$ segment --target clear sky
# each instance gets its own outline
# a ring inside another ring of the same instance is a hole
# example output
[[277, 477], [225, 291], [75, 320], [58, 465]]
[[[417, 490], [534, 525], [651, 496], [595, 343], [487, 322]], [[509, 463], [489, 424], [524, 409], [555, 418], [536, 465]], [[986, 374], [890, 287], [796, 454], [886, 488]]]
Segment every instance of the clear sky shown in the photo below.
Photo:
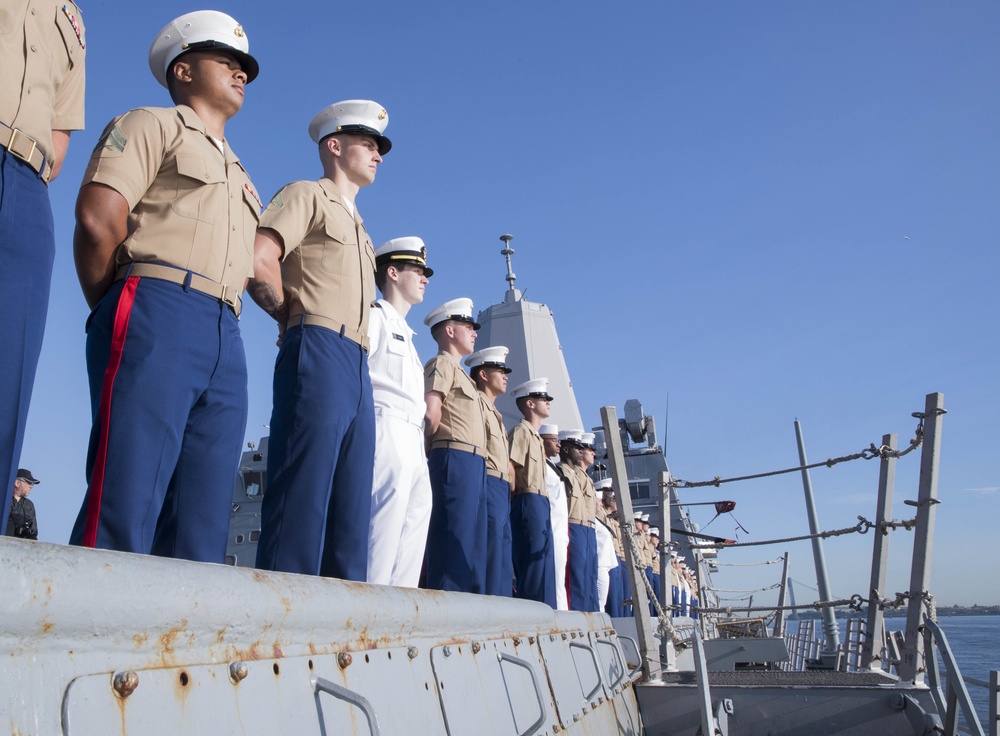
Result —
[[[802, 421], [810, 461], [859, 451], [892, 431], [908, 442], [927, 393], [944, 392], [946, 405], [932, 587], [940, 604], [1000, 603], [1000, 563], [993, 553], [1000, 500], [997, 296], [1000, 172], [1000, 4], [983, 0], [659, 2], [353, 3], [226, 1], [214, 5], [242, 22], [262, 71], [226, 132], [265, 201], [287, 181], [321, 175], [306, 125], [319, 108], [339, 99], [371, 98], [387, 107], [393, 148], [357, 203], [375, 243], [406, 234], [424, 237], [435, 274], [411, 324], [448, 298], [469, 295], [480, 309], [502, 298], [506, 287], [499, 235], [512, 232], [517, 286], [552, 308], [585, 424], [598, 424], [600, 407], [638, 398], [656, 418], [674, 475], [693, 481], [795, 466], [794, 417]], [[34, 492], [42, 540], [65, 542], [82, 499], [90, 412], [84, 356], [86, 307], [72, 265], [73, 204], [86, 161], [108, 119], [134, 106], [170, 104], [145, 61], [153, 36], [171, 17], [202, 6], [91, 1], [83, 5], [88, 44], [87, 130], [73, 135], [67, 162], [51, 190], [56, 223], [57, 255], [47, 329], [21, 463], [44, 481]], [[682, 494], [687, 501], [732, 499], [751, 540], [804, 534], [806, 523], [799, 477], [792, 476]], [[860, 461], [812, 474], [823, 528], [844, 527], [873, 516], [878, 464]], [[247, 441], [267, 433], [276, 329], [251, 303], [241, 320], [251, 373]], [[834, 595], [866, 594], [871, 535], [831, 540], [826, 546]], [[894, 516], [909, 519], [917, 487], [917, 453], [899, 461]], [[776, 567], [723, 569], [718, 586], [746, 590], [776, 582]], [[907, 590], [910, 532], [895, 532], [889, 592]], [[794, 578], [815, 585], [808, 544], [790, 545]], [[724, 553], [726, 562], [777, 558], [786, 547]], [[707, 529], [731, 537], [736, 524], [722, 516]], [[434, 350], [421, 325], [418, 347], [426, 359]], [[713, 515], [707, 506], [691, 510], [703, 525]]]

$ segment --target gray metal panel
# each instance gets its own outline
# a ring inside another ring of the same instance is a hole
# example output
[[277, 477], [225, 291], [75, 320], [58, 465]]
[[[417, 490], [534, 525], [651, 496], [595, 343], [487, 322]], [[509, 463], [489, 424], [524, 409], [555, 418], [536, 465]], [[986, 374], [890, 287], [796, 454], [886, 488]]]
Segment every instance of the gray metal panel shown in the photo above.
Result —
[[[549, 379], [549, 393], [555, 398], [551, 405], [552, 414], [548, 420], [564, 428], [584, 428], [561, 346], [558, 338], [552, 312], [547, 305], [520, 299], [520, 291], [509, 292], [504, 303], [493, 305], [480, 312], [477, 319], [482, 326], [478, 333], [476, 348], [500, 345], [510, 348], [507, 363], [512, 370], [508, 380], [511, 388], [532, 378], [545, 377]], [[508, 394], [498, 397], [496, 404], [502, 415], [506, 426], [509, 430], [523, 418]]]

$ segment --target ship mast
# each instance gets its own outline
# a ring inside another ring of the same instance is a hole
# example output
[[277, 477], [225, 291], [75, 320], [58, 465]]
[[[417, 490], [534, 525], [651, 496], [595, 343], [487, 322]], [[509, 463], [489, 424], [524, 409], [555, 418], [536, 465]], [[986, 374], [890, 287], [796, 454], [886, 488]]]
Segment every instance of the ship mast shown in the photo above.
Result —
[[505, 295], [504, 303], [510, 303], [520, 300], [521, 296], [521, 292], [515, 288], [514, 284], [516, 279], [516, 274], [513, 272], [511, 256], [515, 253], [514, 249], [510, 247], [510, 243], [513, 239], [513, 235], [509, 234], [503, 234], [499, 239], [504, 243], [504, 247], [500, 252], [506, 259], [507, 272], [505, 279], [508, 284], [508, 289]]

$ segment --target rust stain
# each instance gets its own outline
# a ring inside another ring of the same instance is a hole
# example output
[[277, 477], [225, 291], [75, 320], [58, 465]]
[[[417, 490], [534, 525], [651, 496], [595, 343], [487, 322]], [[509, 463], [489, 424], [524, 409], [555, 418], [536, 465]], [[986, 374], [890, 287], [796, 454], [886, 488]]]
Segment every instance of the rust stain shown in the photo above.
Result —
[[144, 631], [139, 633], [133, 636], [133, 640], [136, 650], [142, 647], [148, 642], [148, 636]]
[[49, 621], [43, 622], [42, 629], [43, 633], [46, 634], [50, 633], [55, 627], [55, 624]]
[[272, 647], [272, 659], [279, 659], [285, 657], [278, 643], [275, 643]]

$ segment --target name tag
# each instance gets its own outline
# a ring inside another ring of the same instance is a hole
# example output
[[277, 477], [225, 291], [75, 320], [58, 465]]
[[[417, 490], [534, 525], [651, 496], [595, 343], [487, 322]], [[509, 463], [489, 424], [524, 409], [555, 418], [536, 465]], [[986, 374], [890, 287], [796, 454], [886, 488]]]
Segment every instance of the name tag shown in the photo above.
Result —
[[404, 341], [405, 343], [405, 339], [403, 335], [392, 333], [393, 338], [400, 341]]

